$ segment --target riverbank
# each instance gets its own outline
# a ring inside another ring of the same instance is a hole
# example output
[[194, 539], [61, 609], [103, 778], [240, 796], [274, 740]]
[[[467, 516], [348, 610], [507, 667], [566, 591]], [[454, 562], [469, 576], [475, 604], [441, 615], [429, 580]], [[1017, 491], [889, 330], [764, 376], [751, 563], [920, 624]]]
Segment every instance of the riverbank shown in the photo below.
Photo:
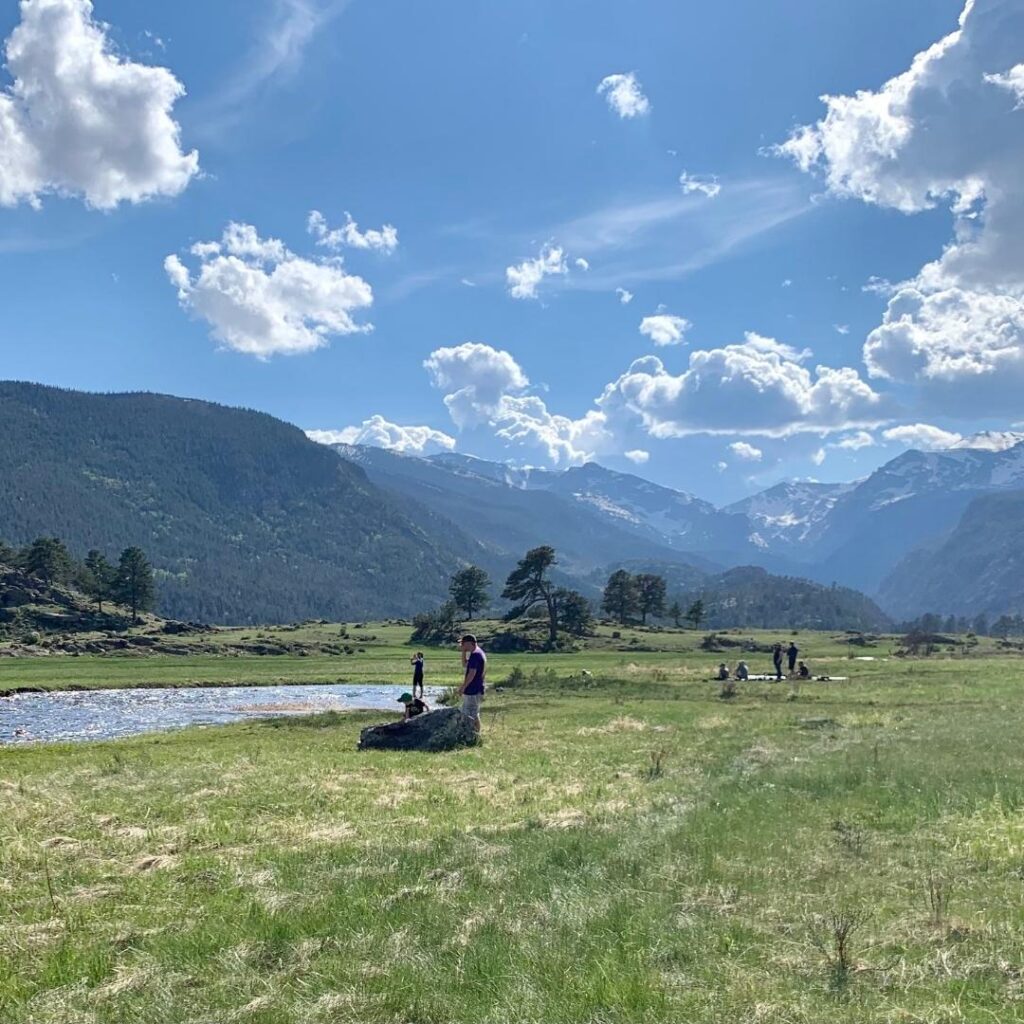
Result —
[[[137, 647], [103, 654], [47, 654], [39, 657], [0, 657], [0, 693], [132, 687], [250, 686], [300, 684], [405, 684], [411, 680], [409, 626], [395, 623], [312, 624], [254, 630], [222, 629], [176, 638], [178, 653], [168, 654]], [[981, 659], [1019, 661], [1021, 653], [1002, 649], [995, 639], [960, 638], [924, 661], [893, 657], [901, 642], [894, 636], [862, 639], [851, 635], [804, 631], [794, 634], [754, 630], [732, 630], [718, 635], [720, 642], [709, 646], [704, 631], [601, 627], [570, 653], [489, 653], [490, 676], [496, 683], [517, 668], [528, 674], [552, 671], [563, 677], [585, 672], [608, 677], [633, 678], [651, 674], [682, 683], [710, 679], [722, 660], [733, 667], [742, 657], [754, 672], [771, 670], [769, 647], [776, 640], [796, 640], [813, 673], [870, 680], [914, 679], [914, 665], [978, 665]], [[449, 648], [426, 648], [428, 682], [441, 687], [457, 684], [462, 668], [455, 645]], [[498, 623], [476, 623], [481, 632], [497, 628]]]
[[1024, 767], [1017, 672], [996, 662], [955, 675], [920, 661], [899, 687], [863, 679], [790, 697], [786, 687], [759, 687], [723, 703], [705, 686], [669, 678], [528, 683], [487, 699], [483, 747], [435, 757], [354, 752], [364, 715], [280, 719], [115, 742], [0, 750], [0, 1019], [36, 1024], [76, 1021], [178, 1024], [200, 1021], [544, 1024], [756, 1021], [853, 1022], [1019, 1020], [1019, 964], [1024, 958], [1024, 913], [1019, 900]]

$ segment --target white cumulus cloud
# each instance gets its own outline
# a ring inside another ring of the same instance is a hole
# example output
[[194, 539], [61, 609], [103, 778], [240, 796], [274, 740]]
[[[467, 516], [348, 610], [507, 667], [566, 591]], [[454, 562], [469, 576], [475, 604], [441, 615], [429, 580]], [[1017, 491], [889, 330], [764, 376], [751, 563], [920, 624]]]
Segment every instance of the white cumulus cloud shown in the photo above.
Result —
[[866, 338], [864, 357], [870, 376], [920, 385], [926, 399], [955, 414], [974, 414], [980, 402], [989, 411], [1017, 409], [1024, 380], [1024, 175], [1024, 113], [1019, 106], [1022, 94], [1021, 40], [1024, 36], [1024, 6], [1017, 0], [968, 0], [956, 30], [915, 57], [909, 69], [885, 83], [878, 91], [863, 90], [852, 96], [825, 96], [825, 118], [796, 132], [779, 149], [805, 170], [822, 173], [831, 193], [911, 213], [947, 205], [954, 218], [954, 235], [940, 256], [911, 279], [889, 287], [885, 281], [869, 282], [869, 289], [891, 294], [883, 322]]
[[456, 443], [454, 438], [443, 432], [427, 426], [407, 426], [391, 423], [379, 414], [373, 416], [358, 426], [352, 426], [337, 430], [310, 430], [306, 432], [311, 440], [328, 445], [337, 444], [366, 445], [388, 449], [405, 454], [424, 455], [453, 450]]
[[506, 267], [506, 278], [509, 294], [516, 299], [533, 299], [537, 297], [537, 289], [545, 277], [564, 275], [568, 273], [565, 253], [562, 248], [549, 243], [543, 247], [537, 258], [528, 259], [517, 265]]
[[370, 229], [360, 231], [358, 225], [346, 210], [346, 222], [338, 228], [331, 229], [326, 219], [320, 211], [314, 210], [309, 213], [307, 224], [308, 232], [315, 237], [317, 245], [336, 251], [346, 246], [359, 249], [369, 249], [388, 254], [393, 253], [398, 247], [398, 232], [394, 226], [386, 224], [380, 230]]
[[620, 304], [627, 305], [632, 302], [634, 298], [634, 294], [625, 288], [619, 287], [616, 290], [616, 294], [619, 298]]
[[604, 414], [597, 410], [590, 410], [579, 420], [551, 413], [543, 399], [527, 393], [529, 378], [511, 354], [484, 344], [471, 342], [435, 350], [424, 363], [433, 385], [446, 393], [444, 401], [454, 422], [461, 428], [486, 426], [507, 445], [536, 453], [554, 464], [580, 464], [608, 445], [610, 438], [606, 431]]
[[577, 268], [583, 271], [589, 271], [590, 267], [589, 261], [582, 257], [575, 260], [575, 264]]
[[882, 398], [851, 368], [831, 368], [820, 364], [813, 372], [801, 364], [808, 355], [771, 339], [748, 333], [743, 343], [690, 353], [689, 368], [680, 375], [671, 374], [655, 355], [637, 359], [623, 375], [606, 388], [597, 405], [611, 418], [630, 413], [640, 417], [650, 435], [663, 438], [698, 434], [756, 434], [779, 437], [807, 431], [819, 432], [838, 431], [854, 425], [872, 425], [885, 418]]
[[366, 332], [373, 327], [356, 323], [353, 315], [373, 303], [372, 289], [365, 280], [347, 273], [334, 263], [313, 261], [293, 254], [279, 239], [262, 239], [252, 225], [230, 223], [219, 242], [197, 243], [190, 252], [199, 261], [195, 273], [176, 255], [169, 255], [163, 263], [170, 282], [177, 288], [180, 305], [209, 323], [214, 338], [227, 348], [264, 359], [276, 354], [299, 354], [327, 345], [330, 336]]
[[691, 175], [688, 171], [683, 171], [679, 179], [680, 186], [684, 194], [700, 193], [709, 198], [715, 198], [721, 191], [721, 185], [717, 177], [712, 175]]
[[597, 93], [604, 96], [609, 106], [620, 118], [627, 119], [645, 115], [650, 111], [650, 104], [634, 72], [607, 75], [597, 86]]
[[692, 323], [683, 317], [662, 313], [642, 318], [639, 329], [640, 333], [650, 338], [655, 345], [660, 347], [683, 344], [685, 332], [692, 327]]
[[734, 456], [741, 460], [745, 461], [754, 462], [761, 461], [763, 457], [763, 451], [747, 442], [741, 441], [731, 443], [729, 447]]
[[181, 193], [199, 170], [198, 153], [181, 151], [179, 126], [170, 115], [175, 102], [184, 95], [184, 87], [168, 69], [132, 62], [115, 53], [107, 37], [107, 26], [94, 20], [90, 0], [22, 0], [21, 19], [6, 42], [6, 67], [14, 82], [0, 93], [0, 205], [12, 206], [24, 201], [37, 207], [46, 193], [81, 197], [93, 208], [110, 209], [125, 201], [133, 203]]
[[886, 441], [901, 444], [918, 450], [945, 450], [951, 448], [963, 439], [957, 432], [950, 432], [929, 424], [917, 423], [898, 426], [885, 430], [882, 436]]
[[637, 465], [642, 465], [647, 463], [651, 457], [648, 451], [640, 449], [633, 449], [623, 453], [625, 458]]

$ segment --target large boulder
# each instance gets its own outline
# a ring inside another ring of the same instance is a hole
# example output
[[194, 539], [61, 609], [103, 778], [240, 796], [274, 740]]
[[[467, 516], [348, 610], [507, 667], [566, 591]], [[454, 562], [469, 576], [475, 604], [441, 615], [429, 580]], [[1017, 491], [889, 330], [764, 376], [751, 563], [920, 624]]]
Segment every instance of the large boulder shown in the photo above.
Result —
[[361, 731], [358, 749], [441, 751], [451, 750], [464, 746], [474, 746], [478, 741], [478, 736], [470, 719], [457, 708], [441, 708], [410, 719], [387, 724], [368, 727]]

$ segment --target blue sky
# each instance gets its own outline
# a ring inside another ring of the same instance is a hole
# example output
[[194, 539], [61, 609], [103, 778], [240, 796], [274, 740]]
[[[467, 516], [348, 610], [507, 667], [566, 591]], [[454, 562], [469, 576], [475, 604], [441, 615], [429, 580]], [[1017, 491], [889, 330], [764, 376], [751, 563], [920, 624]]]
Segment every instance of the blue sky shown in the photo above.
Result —
[[[0, 36], [13, 39], [0, 104], [0, 376], [93, 390], [153, 390], [260, 408], [312, 430], [429, 451], [450, 445], [486, 457], [563, 467], [590, 457], [724, 503], [786, 477], [860, 477], [910, 444], [944, 446], [963, 434], [1024, 419], [1016, 381], [1024, 382], [1024, 261], [1008, 241], [1021, 201], [1007, 167], [1020, 166], [1024, 87], [1024, 2], [981, 0], [933, 67], [892, 87], [918, 54], [956, 30], [964, 0], [865, 0], [855, 4], [572, 0], [417, 3], [412, 0], [226, 0], [155, 5], [102, 0], [31, 0], [0, 6]], [[95, 89], [100, 123], [69, 124], [60, 104]], [[49, 53], [88, 57], [82, 81], [52, 81]], [[101, 85], [111, 67], [124, 89], [115, 113]], [[944, 107], [928, 92], [951, 80], [966, 86]], [[888, 124], [879, 105], [901, 125], [899, 141], [883, 154]], [[854, 97], [864, 89], [874, 101], [826, 106], [820, 96]], [[310, 211], [321, 212], [319, 234], [308, 229]], [[170, 72], [131, 77], [136, 65]], [[226, 237], [229, 223], [253, 229]], [[188, 94], [167, 96], [176, 79]]]

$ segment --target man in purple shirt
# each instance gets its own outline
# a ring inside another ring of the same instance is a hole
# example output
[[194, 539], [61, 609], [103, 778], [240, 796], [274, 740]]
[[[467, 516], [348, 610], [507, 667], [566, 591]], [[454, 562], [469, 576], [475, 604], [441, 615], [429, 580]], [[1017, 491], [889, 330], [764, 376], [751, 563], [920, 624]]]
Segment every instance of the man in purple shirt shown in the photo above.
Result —
[[475, 729], [478, 733], [481, 727], [480, 706], [485, 690], [486, 656], [478, 644], [475, 635], [467, 634], [462, 637], [460, 645], [465, 673], [464, 681], [459, 691], [462, 698], [462, 711], [473, 723]]

